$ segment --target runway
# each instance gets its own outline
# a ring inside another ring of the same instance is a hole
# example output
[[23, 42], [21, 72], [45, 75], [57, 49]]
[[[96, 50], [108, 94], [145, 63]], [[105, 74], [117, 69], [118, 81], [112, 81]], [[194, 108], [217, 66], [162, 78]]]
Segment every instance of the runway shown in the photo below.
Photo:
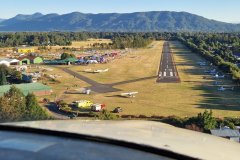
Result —
[[159, 69], [157, 81], [159, 83], [176, 83], [180, 82], [180, 79], [178, 73], [171, 50], [169, 44], [169, 42], [165, 42], [163, 46], [162, 56], [161, 57]]

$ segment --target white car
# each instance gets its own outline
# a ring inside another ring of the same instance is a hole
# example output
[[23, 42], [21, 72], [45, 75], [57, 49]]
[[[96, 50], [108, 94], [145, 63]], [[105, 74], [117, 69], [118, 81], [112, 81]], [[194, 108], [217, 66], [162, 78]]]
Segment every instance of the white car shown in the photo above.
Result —
[[105, 104], [92, 104], [91, 106], [91, 110], [95, 112], [97, 112], [101, 111], [105, 108]]

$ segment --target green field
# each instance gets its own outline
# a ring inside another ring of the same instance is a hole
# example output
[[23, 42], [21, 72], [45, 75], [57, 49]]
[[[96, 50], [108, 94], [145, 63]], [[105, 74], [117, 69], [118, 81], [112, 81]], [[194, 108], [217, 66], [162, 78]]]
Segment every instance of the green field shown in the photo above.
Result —
[[[207, 79], [203, 79], [204, 74], [204, 70], [211, 68], [207, 66], [202, 68], [195, 62], [203, 60], [196, 54], [191, 52], [178, 42], [170, 42], [179, 74], [181, 79], [181, 83], [156, 83], [156, 76], [158, 71], [162, 49], [163, 41], [155, 41], [149, 48], [133, 50], [126, 55], [107, 64], [98, 64], [86, 66], [60, 66], [63, 67], [67, 67], [73, 71], [103, 84], [112, 84], [114, 88], [120, 89], [120, 91], [109, 93], [95, 93], [90, 95], [74, 94], [63, 94], [67, 87], [74, 89], [73, 84], [78, 84], [78, 87], [89, 87], [87, 83], [77, 79], [63, 72], [59, 69], [54, 69], [54, 73], [58, 73], [62, 75], [61, 82], [60, 84], [50, 84], [58, 97], [70, 103], [73, 101], [83, 99], [90, 100], [96, 103], [106, 103], [108, 111], [116, 107], [122, 107], [124, 112], [120, 114], [147, 115], [158, 115], [165, 116], [174, 115], [183, 117], [195, 115], [205, 109], [213, 109], [213, 112], [216, 117], [220, 117], [229, 116], [234, 117], [240, 115], [240, 93], [237, 91], [226, 91], [222, 92], [217, 90], [217, 87], [212, 85], [213, 80], [209, 75]], [[122, 98], [118, 96], [121, 93], [130, 91], [137, 91], [140, 93], [134, 98]], [[102, 69], [109, 68], [109, 72], [95, 74], [82, 72], [88, 68], [95, 69]], [[233, 85], [230, 80], [224, 80], [223, 83], [227, 85]]]

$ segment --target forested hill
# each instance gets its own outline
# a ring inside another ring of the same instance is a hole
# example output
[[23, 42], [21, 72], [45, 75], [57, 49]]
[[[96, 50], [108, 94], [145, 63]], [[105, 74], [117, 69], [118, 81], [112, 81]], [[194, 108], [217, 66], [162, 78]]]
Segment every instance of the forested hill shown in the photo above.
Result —
[[210, 32], [233, 32], [240, 31], [240, 24], [234, 24], [221, 22], [207, 19], [203, 17], [185, 12], [156, 11], [152, 12], [144, 12], [128, 13], [120, 14], [116, 13], [96, 14], [84, 14], [79, 12], [75, 12], [67, 14], [62, 15], [54, 14], [50, 14], [44, 15], [40, 13], [36, 13], [32, 15], [18, 15], [10, 19], [5, 20], [0, 23], [0, 31], [112, 31], [117, 32], [121, 31], [126, 32], [147, 32], [164, 31], [168, 32], [185, 31], [192, 31], [199, 32], [197, 31]]

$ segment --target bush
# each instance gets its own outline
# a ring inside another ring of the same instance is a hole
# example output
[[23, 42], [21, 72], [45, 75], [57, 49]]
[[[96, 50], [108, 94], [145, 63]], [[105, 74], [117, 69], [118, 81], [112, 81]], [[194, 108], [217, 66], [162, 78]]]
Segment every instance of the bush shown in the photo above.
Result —
[[175, 126], [183, 128], [185, 125], [185, 119], [179, 117], [173, 116], [168, 116], [170, 117], [163, 118], [161, 121], [161, 122], [169, 124]]
[[65, 106], [61, 106], [59, 109], [63, 111], [68, 113], [72, 112], [72, 108], [67, 105], [63, 105]]
[[148, 118], [146, 115], [139, 115], [138, 119], [139, 118], [144, 118], [142, 119]]
[[216, 117], [215, 119], [212, 115], [212, 111], [210, 109], [210, 112], [206, 110], [202, 113], [199, 113], [197, 117], [193, 117], [189, 118], [186, 122], [187, 125], [195, 124], [196, 125], [200, 128], [204, 129], [205, 132], [209, 132], [210, 129], [215, 129], [217, 125]]
[[195, 124], [189, 124], [191, 125], [186, 125], [185, 128], [191, 130], [199, 132], [203, 132], [203, 128], [201, 128]]
[[103, 120], [114, 120], [118, 118], [115, 114], [113, 114], [110, 112], [106, 110], [102, 110], [97, 116], [98, 119]]

